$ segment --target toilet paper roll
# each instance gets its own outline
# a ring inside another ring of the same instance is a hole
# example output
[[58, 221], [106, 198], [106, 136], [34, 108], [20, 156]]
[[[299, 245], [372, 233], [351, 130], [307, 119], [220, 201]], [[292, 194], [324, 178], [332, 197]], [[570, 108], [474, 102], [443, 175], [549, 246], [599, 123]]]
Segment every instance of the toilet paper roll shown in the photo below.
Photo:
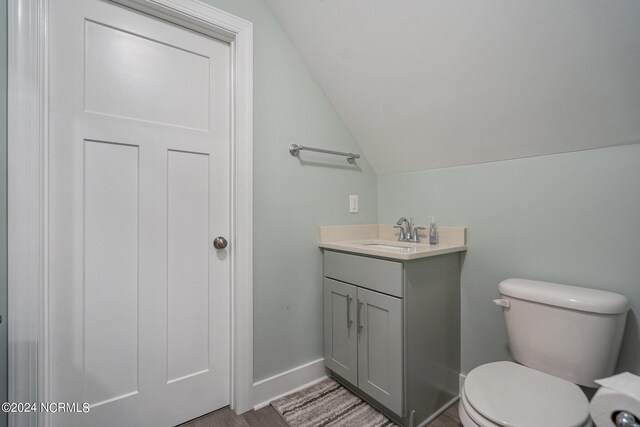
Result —
[[626, 411], [640, 419], [640, 377], [634, 375], [629, 373], [621, 374], [606, 379], [595, 381], [603, 386], [600, 388], [592, 399], [590, 405], [590, 414], [597, 427], [616, 427], [613, 417], [618, 411]]

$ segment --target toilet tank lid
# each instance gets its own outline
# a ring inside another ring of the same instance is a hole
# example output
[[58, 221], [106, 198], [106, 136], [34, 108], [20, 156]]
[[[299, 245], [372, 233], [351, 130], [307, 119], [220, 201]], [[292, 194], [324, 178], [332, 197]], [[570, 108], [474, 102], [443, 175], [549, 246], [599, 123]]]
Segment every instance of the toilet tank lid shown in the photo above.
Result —
[[499, 285], [500, 294], [520, 299], [581, 311], [605, 314], [616, 314], [625, 313], [629, 308], [629, 300], [623, 295], [606, 291], [526, 279], [512, 278], [502, 281]]

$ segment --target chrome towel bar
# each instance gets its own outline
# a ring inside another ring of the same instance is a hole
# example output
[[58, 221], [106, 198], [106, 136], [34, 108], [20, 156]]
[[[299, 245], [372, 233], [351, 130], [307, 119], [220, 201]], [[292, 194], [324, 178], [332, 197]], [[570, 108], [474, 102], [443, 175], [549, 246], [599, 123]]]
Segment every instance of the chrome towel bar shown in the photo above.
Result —
[[297, 144], [291, 144], [289, 147], [289, 151], [291, 155], [297, 157], [299, 156], [299, 152], [305, 150], [309, 151], [348, 157], [347, 160], [351, 165], [356, 161], [354, 160], [360, 158], [360, 154], [348, 153], [309, 147]]

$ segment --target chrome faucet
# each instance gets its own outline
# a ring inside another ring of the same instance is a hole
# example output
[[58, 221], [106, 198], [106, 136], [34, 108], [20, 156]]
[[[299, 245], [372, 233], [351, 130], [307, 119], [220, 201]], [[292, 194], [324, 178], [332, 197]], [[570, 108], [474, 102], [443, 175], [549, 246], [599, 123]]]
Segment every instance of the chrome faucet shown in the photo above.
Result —
[[[407, 241], [407, 238], [411, 236], [411, 229], [412, 225], [410, 221], [405, 217], [401, 217], [397, 222], [395, 227], [393, 228], [398, 228], [399, 230], [399, 236], [398, 241]], [[403, 223], [405, 223], [407, 227], [403, 227]]]
[[398, 241], [417, 243], [420, 243], [419, 230], [425, 230], [425, 227], [414, 227], [413, 218], [408, 219], [405, 217], [401, 217], [397, 222], [394, 228], [399, 228], [399, 236]]

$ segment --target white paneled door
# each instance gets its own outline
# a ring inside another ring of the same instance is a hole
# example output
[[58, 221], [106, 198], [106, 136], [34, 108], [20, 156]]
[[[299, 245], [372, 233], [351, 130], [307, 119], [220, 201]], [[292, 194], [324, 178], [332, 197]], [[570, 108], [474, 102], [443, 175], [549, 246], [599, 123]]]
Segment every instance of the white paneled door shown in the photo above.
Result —
[[230, 237], [230, 49], [229, 44], [103, 0], [57, 0], [49, 2], [50, 7], [49, 226], [49, 395], [50, 402], [88, 402], [90, 410], [85, 414], [56, 414], [51, 417], [51, 426], [172, 426], [230, 404], [230, 249], [215, 249], [211, 242], [218, 236]]

